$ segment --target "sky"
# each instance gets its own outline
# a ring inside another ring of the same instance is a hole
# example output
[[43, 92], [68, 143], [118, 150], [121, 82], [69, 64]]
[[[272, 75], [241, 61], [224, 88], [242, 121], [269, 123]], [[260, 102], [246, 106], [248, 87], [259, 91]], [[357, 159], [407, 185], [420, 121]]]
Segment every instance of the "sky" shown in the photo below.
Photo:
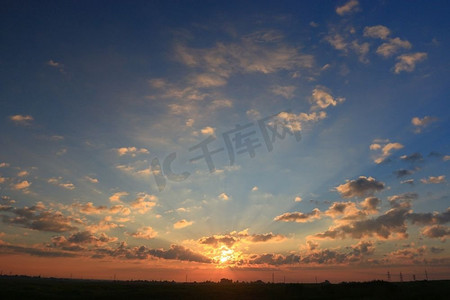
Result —
[[212, 281], [221, 279], [272, 281], [309, 282], [328, 280], [335, 282], [379, 279], [396, 281], [402, 279], [450, 279], [450, 216], [449, 163], [450, 109], [448, 91], [450, 72], [449, 1], [318, 1], [69, 1], [2, 1], [0, 24], [0, 264], [2, 273], [80, 278]]

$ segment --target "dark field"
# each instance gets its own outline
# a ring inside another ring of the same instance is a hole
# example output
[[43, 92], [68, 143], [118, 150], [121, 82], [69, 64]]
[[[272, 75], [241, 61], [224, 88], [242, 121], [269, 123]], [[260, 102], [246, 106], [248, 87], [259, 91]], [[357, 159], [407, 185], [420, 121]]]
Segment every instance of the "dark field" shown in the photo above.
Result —
[[108, 281], [53, 279], [15, 276], [0, 276], [0, 299], [130, 299], [264, 299], [433, 299], [450, 299], [450, 281], [423, 281], [395, 283], [380, 281], [357, 283], [323, 284], [287, 284], [243, 283], [173, 283], [169, 282], [121, 281], [116, 282]]

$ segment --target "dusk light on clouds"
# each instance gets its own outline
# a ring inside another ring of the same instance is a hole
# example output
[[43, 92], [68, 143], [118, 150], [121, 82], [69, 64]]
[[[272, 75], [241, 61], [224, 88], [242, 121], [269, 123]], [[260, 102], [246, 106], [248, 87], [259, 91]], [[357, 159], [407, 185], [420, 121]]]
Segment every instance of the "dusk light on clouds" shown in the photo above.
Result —
[[316, 276], [332, 281], [385, 279], [386, 271], [423, 276], [425, 269], [432, 279], [450, 279], [450, 125], [449, 84], [450, 72], [449, 1], [336, 1], [93, 1], [6, 1], [1, 11], [0, 166], [0, 263], [2, 271], [15, 274], [112, 279], [112, 273], [123, 279], [131, 278], [184, 281], [187, 273], [191, 280], [269, 280], [274, 273], [290, 282], [313, 282]]

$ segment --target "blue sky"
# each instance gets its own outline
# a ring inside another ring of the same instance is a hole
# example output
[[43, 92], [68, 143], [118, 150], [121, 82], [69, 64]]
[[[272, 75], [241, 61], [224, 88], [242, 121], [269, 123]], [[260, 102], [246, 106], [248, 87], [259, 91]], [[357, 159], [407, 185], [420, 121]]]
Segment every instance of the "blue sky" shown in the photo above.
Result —
[[[209, 273], [244, 279], [258, 279], [258, 271], [270, 269], [292, 273], [301, 268], [315, 270], [342, 270], [346, 279], [355, 279], [348, 270], [378, 268], [383, 271], [396, 267], [412, 270], [433, 267], [437, 278], [448, 278], [449, 196], [449, 111], [447, 90], [449, 73], [447, 1], [349, 1], [228, 2], [224, 4], [211, 1], [147, 1], [46, 2], [6, 1], [1, 13], [1, 83], [0, 188], [1, 198], [0, 249], [2, 261], [13, 261], [10, 257], [27, 257], [36, 268], [10, 267], [16, 272], [66, 276], [63, 269], [50, 268], [44, 261], [68, 258], [89, 273], [89, 264], [108, 263], [109, 268], [129, 267], [125, 277], [136, 268], [164, 268], [169, 279], [178, 274], [180, 261], [199, 280], [208, 279]], [[211, 163], [195, 158], [203, 154], [199, 145], [207, 142], [211, 157]], [[262, 128], [278, 134], [269, 149]], [[97, 271], [95, 276], [106, 278], [106, 272]], [[377, 277], [367, 270], [365, 279]]]

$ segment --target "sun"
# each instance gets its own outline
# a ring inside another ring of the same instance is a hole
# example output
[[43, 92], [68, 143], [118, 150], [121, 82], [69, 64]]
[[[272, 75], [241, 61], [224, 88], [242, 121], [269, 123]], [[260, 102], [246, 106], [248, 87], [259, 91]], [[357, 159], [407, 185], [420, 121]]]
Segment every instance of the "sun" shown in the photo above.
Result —
[[233, 262], [235, 259], [235, 251], [227, 247], [223, 247], [219, 249], [219, 250], [216, 257], [215, 257], [218, 264], [223, 265], [229, 264]]

